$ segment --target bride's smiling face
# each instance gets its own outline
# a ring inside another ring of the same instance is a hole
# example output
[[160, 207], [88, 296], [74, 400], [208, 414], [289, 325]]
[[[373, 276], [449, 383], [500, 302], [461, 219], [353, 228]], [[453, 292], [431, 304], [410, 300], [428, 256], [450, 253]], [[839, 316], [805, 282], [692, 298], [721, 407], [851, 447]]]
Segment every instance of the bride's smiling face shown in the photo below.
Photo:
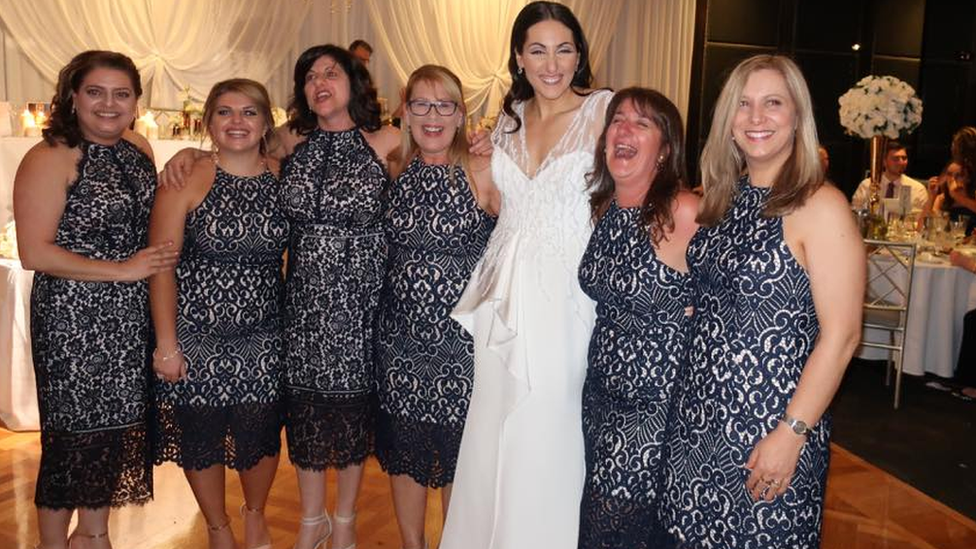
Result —
[[575, 43], [571, 29], [561, 22], [551, 19], [541, 21], [528, 28], [525, 41], [520, 52], [516, 53], [517, 64], [524, 72], [526, 78], [536, 94], [547, 99], [558, 99], [570, 88], [580, 60], [580, 55]]

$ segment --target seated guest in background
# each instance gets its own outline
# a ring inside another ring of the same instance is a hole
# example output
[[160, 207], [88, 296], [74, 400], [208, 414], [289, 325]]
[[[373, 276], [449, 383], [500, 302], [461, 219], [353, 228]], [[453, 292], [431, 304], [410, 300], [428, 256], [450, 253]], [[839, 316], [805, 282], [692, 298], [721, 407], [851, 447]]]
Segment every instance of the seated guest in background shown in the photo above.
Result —
[[825, 182], [833, 184], [829, 174], [829, 155], [828, 151], [824, 146], [820, 145], [818, 148], [818, 153], [824, 177]]
[[356, 39], [350, 45], [348, 49], [350, 53], [364, 65], [368, 68], [373, 50], [372, 46], [364, 40]]
[[[929, 198], [925, 185], [909, 177], [905, 173], [908, 163], [907, 148], [898, 141], [890, 140], [887, 144], [884, 163], [884, 171], [882, 175], [880, 191], [882, 198], [899, 198], [902, 187], [909, 187], [911, 194], [911, 207], [913, 213], [921, 212]], [[852, 206], [856, 209], [867, 208], [870, 195], [870, 179], [866, 178], [860, 183], [851, 200]]]
[[661, 451], [674, 381], [687, 358], [687, 334], [691, 321], [691, 291], [686, 258], [687, 245], [698, 227], [695, 221], [699, 198], [687, 190], [682, 122], [676, 107], [658, 91], [629, 87], [615, 94], [607, 109], [606, 124], [598, 142], [590, 184], [590, 205], [595, 227], [578, 270], [581, 287], [596, 303], [596, 323], [589, 343], [588, 366], [582, 394], [582, 419], [585, 449], [586, 475], [580, 513], [579, 549], [647, 549], [659, 491]]
[[924, 218], [933, 213], [947, 213], [952, 221], [964, 218], [967, 222], [966, 235], [971, 234], [976, 216], [976, 184], [972, 177], [968, 176], [962, 165], [956, 161], [951, 161], [939, 176], [934, 177], [929, 180], [929, 196], [918, 222], [920, 228], [923, 224]]
[[697, 221], [703, 226], [689, 244], [687, 256], [695, 308], [689, 339], [689, 357], [676, 383], [665, 441], [660, 518], [672, 538], [653, 547], [710, 548], [819, 548], [829, 456], [830, 420], [827, 410], [860, 339], [861, 307], [866, 275], [865, 250], [843, 193], [823, 181], [813, 109], [805, 79], [794, 62], [783, 56], [759, 55], [743, 61], [730, 73], [714, 108], [713, 123], [700, 160], [705, 191]]
[[245, 549], [271, 547], [263, 510], [278, 464], [283, 413], [281, 399], [283, 348], [283, 254], [288, 237], [289, 225], [279, 206], [278, 162], [268, 156], [268, 142], [274, 135], [269, 96], [261, 83], [235, 78], [215, 84], [204, 105], [203, 121], [216, 152], [196, 162], [185, 186], [161, 188], [151, 214], [150, 235], [152, 242], [171, 241], [183, 252], [176, 272], [159, 273], [150, 279], [150, 301], [156, 336], [153, 368], [157, 376], [156, 397], [155, 461], [174, 461], [183, 469], [208, 525], [211, 549], [235, 547], [225, 508], [225, 466], [238, 471], [244, 493]]
[[[958, 393], [970, 398], [976, 399], [976, 309], [965, 313], [963, 335], [954, 380], [956, 382], [963, 386]], [[976, 258], [966, 255], [954, 250], [950, 254], [950, 260], [952, 264], [976, 274]]]
[[[111, 51], [88, 51], [75, 56], [59, 73], [49, 126], [43, 130], [44, 141], [31, 148], [19, 166], [14, 185], [14, 209], [22, 266], [35, 272], [30, 305], [32, 348], [41, 424], [41, 458], [35, 493], [41, 549], [85, 549], [110, 547], [108, 527], [109, 509], [131, 503], [144, 504], [152, 497], [152, 470], [147, 428], [149, 400], [148, 374], [150, 326], [146, 277], [174, 268], [178, 253], [171, 242], [147, 247], [148, 222], [156, 187], [156, 174], [148, 141], [127, 130], [137, 114], [137, 102], [142, 90], [138, 71], [130, 58]], [[67, 532], [74, 509], [78, 509], [78, 524], [69, 539]]]
[[491, 180], [490, 161], [485, 157], [470, 157], [465, 130], [466, 113], [460, 80], [445, 67], [425, 65], [413, 72], [406, 87], [409, 98], [403, 144], [405, 169], [391, 185], [384, 224], [389, 246], [385, 280], [380, 299], [376, 351], [379, 409], [376, 438], [376, 454], [383, 469], [390, 474], [394, 505], [404, 549], [420, 549], [426, 546], [424, 527], [428, 488], [440, 488], [445, 516], [448, 510], [457, 457], [473, 384], [473, 339], [450, 315], [485, 247], [495, 224], [500, 197]]
[[818, 153], [823, 173], [826, 175], [829, 170], [829, 154], [826, 148], [822, 145], [818, 147]]
[[951, 149], [953, 161], [962, 167], [962, 179], [966, 183], [947, 186], [947, 195], [943, 203], [943, 210], [949, 212], [950, 218], [956, 219], [962, 216], [968, 217], [969, 221], [967, 225], [966, 234], [972, 234], [976, 224], [976, 127], [968, 126], [962, 128], [954, 134]]

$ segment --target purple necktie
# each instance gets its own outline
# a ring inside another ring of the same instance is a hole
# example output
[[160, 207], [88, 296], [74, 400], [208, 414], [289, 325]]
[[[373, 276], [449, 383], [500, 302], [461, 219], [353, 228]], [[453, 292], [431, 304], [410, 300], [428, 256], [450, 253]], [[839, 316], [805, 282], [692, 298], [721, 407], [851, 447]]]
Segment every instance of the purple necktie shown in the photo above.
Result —
[[890, 182], [887, 187], [885, 195], [885, 198], [894, 198], [895, 185], [894, 182]]

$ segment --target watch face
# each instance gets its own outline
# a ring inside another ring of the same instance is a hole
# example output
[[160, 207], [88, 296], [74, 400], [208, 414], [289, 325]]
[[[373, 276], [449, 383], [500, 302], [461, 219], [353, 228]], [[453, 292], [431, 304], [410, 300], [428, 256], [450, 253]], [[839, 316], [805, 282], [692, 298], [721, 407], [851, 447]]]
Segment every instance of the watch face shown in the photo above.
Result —
[[792, 426], [793, 431], [797, 434], [802, 435], [806, 434], [808, 430], [807, 424], [801, 420], [794, 420]]

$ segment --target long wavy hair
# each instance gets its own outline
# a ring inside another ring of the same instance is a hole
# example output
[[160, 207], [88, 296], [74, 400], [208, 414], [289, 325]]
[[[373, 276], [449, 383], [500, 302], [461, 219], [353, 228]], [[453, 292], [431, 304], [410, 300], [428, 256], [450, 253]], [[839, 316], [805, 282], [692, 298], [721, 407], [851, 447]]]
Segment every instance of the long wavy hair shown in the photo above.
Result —
[[107, 68], [117, 70], [124, 73], [129, 77], [133, 91], [137, 100], [142, 94], [141, 78], [138, 70], [132, 60], [126, 55], [112, 51], [96, 50], [88, 50], [77, 55], [60, 70], [54, 96], [51, 102], [51, 115], [48, 121], [48, 127], [41, 132], [45, 141], [52, 146], [59, 142], [69, 147], [75, 147], [84, 139], [75, 110], [73, 94], [78, 92], [85, 77], [96, 68]]
[[964, 126], [955, 133], [952, 140], [951, 151], [952, 159], [960, 164], [970, 181], [976, 180], [976, 127], [970, 126]]
[[293, 95], [288, 106], [289, 118], [288, 127], [300, 135], [307, 135], [318, 127], [317, 115], [310, 109], [304, 90], [307, 73], [319, 58], [326, 56], [334, 60], [341, 67], [348, 77], [350, 85], [350, 97], [347, 109], [356, 127], [372, 133], [381, 127], [381, 111], [377, 96], [377, 91], [373, 83], [369, 72], [364, 65], [354, 58], [348, 50], [331, 44], [312, 46], [301, 54], [295, 65], [293, 83]]
[[[448, 152], [448, 158], [451, 168], [449, 172], [449, 179], [453, 185], [455, 178], [457, 168], [468, 172], [468, 153], [469, 145], [464, 125], [467, 113], [463, 95], [463, 89], [459, 78], [446, 67], [429, 64], [422, 66], [414, 71], [409, 78], [405, 90], [405, 97], [407, 101], [411, 100], [414, 89], [419, 82], [426, 82], [430, 84], [440, 83], [451, 100], [456, 103], [458, 110], [455, 116], [460, 114], [462, 123], [453, 140]], [[405, 128], [402, 134], [403, 165], [406, 166], [420, 151], [409, 129]], [[405, 116], [412, 117], [407, 106]]]
[[748, 58], [735, 67], [727, 79], [716, 103], [711, 128], [701, 156], [702, 183], [704, 190], [697, 221], [702, 225], [713, 226], [721, 221], [732, 202], [737, 190], [737, 182], [746, 169], [746, 158], [732, 136], [733, 123], [742, 93], [748, 79], [754, 72], [765, 69], [776, 71], [783, 77], [795, 109], [796, 123], [791, 152], [774, 181], [763, 212], [766, 217], [783, 216], [800, 207], [823, 184], [824, 178], [818, 151], [818, 139], [809, 90], [799, 67], [790, 59], [784, 56], [763, 54]]
[[679, 191], [688, 187], [685, 166], [684, 135], [682, 119], [676, 107], [666, 96], [655, 90], [646, 88], [630, 87], [615, 93], [607, 108], [604, 128], [597, 142], [593, 170], [587, 177], [591, 193], [590, 197], [591, 215], [594, 226], [608, 210], [615, 193], [615, 184], [607, 166], [606, 147], [608, 129], [619, 107], [626, 101], [631, 101], [636, 111], [642, 115], [648, 117], [661, 133], [660, 154], [665, 158], [661, 161], [641, 205], [639, 221], [642, 228], [647, 231], [654, 245], [659, 244], [666, 234], [674, 230], [672, 210], [673, 203]]
[[[262, 134], [259, 151], [263, 156], [272, 148], [269, 144], [273, 143], [274, 137], [274, 124], [270, 98], [266, 88], [261, 84], [253, 80], [241, 78], [236, 78], [219, 82], [212, 87], [204, 104], [202, 119], [203, 125], [209, 136], [210, 123], [213, 118], [218, 99], [224, 94], [233, 92], [242, 94], [253, 101], [265, 124], [265, 130]], [[213, 135], [210, 139], [213, 143]]]
[[514, 128], [505, 130], [511, 133], [517, 132], [523, 123], [514, 111], [513, 104], [517, 101], [523, 101], [533, 97], [535, 92], [524, 73], [519, 73], [517, 54], [521, 54], [526, 42], [528, 29], [537, 23], [548, 20], [558, 21], [570, 29], [579, 57], [578, 66], [569, 88], [578, 95], [587, 95], [584, 91], [590, 88], [593, 78], [589, 58], [589, 47], [581, 26], [578, 20], [569, 8], [560, 3], [545, 1], [536, 1], [525, 5], [516, 18], [512, 28], [508, 66], [512, 84], [503, 101], [503, 112], [515, 121]]

